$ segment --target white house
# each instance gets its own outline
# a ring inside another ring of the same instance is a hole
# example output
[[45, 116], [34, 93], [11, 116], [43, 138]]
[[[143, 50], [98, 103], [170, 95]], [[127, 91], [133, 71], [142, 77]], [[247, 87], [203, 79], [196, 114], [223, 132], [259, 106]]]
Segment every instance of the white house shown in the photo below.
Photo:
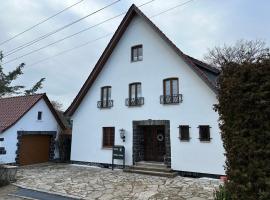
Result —
[[[213, 105], [217, 103], [216, 92], [216, 79], [219, 74], [219, 70], [186, 55], [171, 42], [136, 6], [132, 5], [107, 46], [90, 75], [66, 112], [73, 120], [71, 161], [76, 162], [84, 162], [91, 165], [109, 166], [112, 161], [112, 145], [124, 145], [126, 164], [131, 166], [141, 161], [163, 162], [167, 167], [184, 174], [191, 174], [199, 176], [208, 175], [213, 176], [225, 174], [223, 166], [225, 162], [224, 151], [218, 124], [218, 114], [213, 109]], [[121, 160], [116, 163], [121, 164]]]
[[35, 95], [21, 96], [4, 98], [0, 98], [0, 134], [1, 146], [5, 148], [6, 154], [4, 155], [0, 155], [0, 162], [9, 163], [16, 163], [22, 165], [24, 165], [45, 162], [57, 158], [57, 152], [55, 146], [55, 139], [60, 130], [65, 127], [45, 94], [37, 94]]

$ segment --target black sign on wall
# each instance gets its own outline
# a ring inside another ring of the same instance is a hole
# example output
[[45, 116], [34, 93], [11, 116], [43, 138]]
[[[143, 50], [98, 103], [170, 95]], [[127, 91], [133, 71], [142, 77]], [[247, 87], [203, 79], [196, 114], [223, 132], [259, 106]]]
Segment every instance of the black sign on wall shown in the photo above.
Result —
[[125, 167], [125, 148], [124, 146], [116, 145], [114, 147], [113, 145], [112, 158], [112, 171], [114, 168], [114, 159], [116, 159], [123, 160], [123, 170]]

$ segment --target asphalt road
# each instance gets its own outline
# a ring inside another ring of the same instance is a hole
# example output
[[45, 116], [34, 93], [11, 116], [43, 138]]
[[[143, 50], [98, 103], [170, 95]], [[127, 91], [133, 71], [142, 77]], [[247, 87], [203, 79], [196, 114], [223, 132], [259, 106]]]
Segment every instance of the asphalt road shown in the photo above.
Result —
[[29, 198], [29, 199], [44, 200], [76, 200], [73, 198], [71, 198], [53, 194], [32, 190], [21, 188], [12, 185], [8, 185], [10, 186], [7, 186], [0, 188], [0, 196], [1, 200], [21, 200]]

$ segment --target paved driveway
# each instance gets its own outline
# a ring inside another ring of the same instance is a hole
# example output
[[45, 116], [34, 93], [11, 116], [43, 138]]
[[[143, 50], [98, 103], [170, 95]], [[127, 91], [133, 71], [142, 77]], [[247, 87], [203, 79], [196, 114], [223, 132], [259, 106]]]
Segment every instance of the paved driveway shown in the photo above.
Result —
[[179, 176], [174, 178], [165, 178], [126, 173], [122, 172], [122, 170], [114, 170], [89, 167], [65, 164], [45, 164], [41, 165], [36, 165], [20, 168], [18, 172], [18, 179], [17, 184], [21, 186], [42, 191], [46, 191], [54, 193], [69, 195], [84, 199], [89, 199], [106, 200], [113, 199], [117, 200], [138, 199], [162, 199], [193, 200], [209, 200], [213, 199], [213, 194], [214, 188], [218, 186], [220, 182], [216, 180], [184, 178]]

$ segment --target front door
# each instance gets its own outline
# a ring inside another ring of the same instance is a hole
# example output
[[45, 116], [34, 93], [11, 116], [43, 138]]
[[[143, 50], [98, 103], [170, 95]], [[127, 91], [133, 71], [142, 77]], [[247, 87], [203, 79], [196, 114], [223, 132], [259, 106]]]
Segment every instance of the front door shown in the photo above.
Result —
[[147, 161], [151, 161], [164, 162], [165, 150], [165, 135], [164, 126], [146, 126], [143, 128], [144, 136], [144, 160]]

